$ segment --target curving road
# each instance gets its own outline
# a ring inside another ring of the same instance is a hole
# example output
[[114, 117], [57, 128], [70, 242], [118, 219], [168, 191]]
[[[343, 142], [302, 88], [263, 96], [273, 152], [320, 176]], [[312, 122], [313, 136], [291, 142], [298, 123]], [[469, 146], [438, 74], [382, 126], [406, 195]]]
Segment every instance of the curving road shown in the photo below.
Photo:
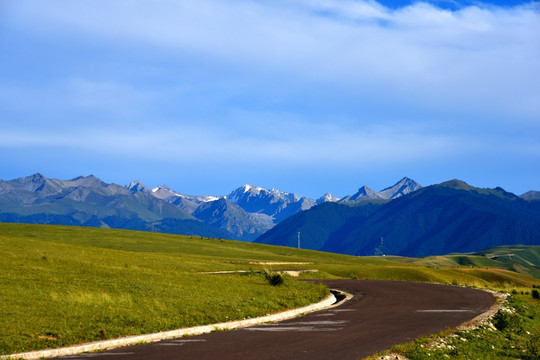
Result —
[[140, 346], [127, 347], [100, 353], [94, 353], [63, 357], [58, 359], [150, 360], [187, 359], [255, 359], [259, 360], [272, 359], [358, 359], [389, 348], [396, 344], [408, 342], [418, 337], [438, 332], [447, 328], [454, 327], [488, 310], [495, 300], [492, 294], [478, 290], [433, 284], [371, 280], [328, 280], [323, 282], [326, 286], [352, 293], [354, 297], [340, 306], [274, 324], [268, 324], [224, 332], [218, 332], [185, 338], [174, 339]]

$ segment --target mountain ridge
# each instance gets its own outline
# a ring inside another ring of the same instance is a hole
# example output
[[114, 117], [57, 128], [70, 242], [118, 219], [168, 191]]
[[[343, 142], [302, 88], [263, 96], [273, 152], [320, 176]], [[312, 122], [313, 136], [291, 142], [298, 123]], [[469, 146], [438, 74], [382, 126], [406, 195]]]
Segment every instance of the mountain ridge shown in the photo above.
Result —
[[[220, 237], [246, 241], [253, 241], [282, 223], [290, 227], [290, 218], [321, 206], [332, 211], [333, 215], [328, 219], [318, 218], [318, 222], [326, 224], [333, 219], [342, 226], [350, 226], [351, 221], [364, 221], [369, 212], [385, 204], [410, 196], [425, 188], [406, 176], [393, 185], [377, 192], [363, 185], [356, 194], [339, 198], [327, 193], [316, 200], [275, 189], [268, 189], [248, 184], [241, 186], [227, 195], [184, 195], [164, 185], [152, 188], [145, 186], [140, 180], [135, 180], [124, 186], [105, 182], [93, 175], [81, 176], [68, 180], [49, 178], [37, 173], [29, 176], [5, 181], [0, 179], [0, 221], [42, 223], [124, 228], [139, 230], [183, 233], [194, 235]], [[520, 200], [525, 196], [528, 203], [535, 204], [536, 192], [532, 191], [518, 197], [499, 188], [488, 190], [476, 188], [455, 179], [434, 186], [472, 191], [501, 198]], [[325, 230], [314, 236], [321, 247], [323, 237], [352, 236], [341, 229], [334, 234]], [[312, 220], [307, 221], [300, 231], [306, 236], [311, 232], [307, 226]], [[296, 244], [297, 235], [295, 231], [289, 245]], [[320, 208], [317, 213], [323, 214]]]
[[[335, 204], [343, 208], [332, 209], [332, 213], [315, 208], [309, 210], [300, 216], [296, 215], [259, 237], [256, 242], [278, 245], [288, 245], [297, 232], [304, 229], [303, 224], [312, 223], [310, 234], [323, 234], [324, 240], [317, 236], [311, 243], [306, 235], [303, 242], [305, 248], [355, 255], [377, 255], [386, 254], [415, 257], [420, 256], [443, 254], [451, 252], [472, 252], [495, 246], [515, 244], [536, 245], [540, 244], [540, 203], [527, 201], [501, 188], [488, 189], [476, 188], [458, 180], [451, 180], [440, 184], [432, 185], [398, 197], [392, 200], [379, 200], [369, 213], [359, 214], [344, 204]], [[344, 215], [340, 223], [333, 223], [326, 227], [324, 222], [311, 220], [333, 216], [337, 210]]]

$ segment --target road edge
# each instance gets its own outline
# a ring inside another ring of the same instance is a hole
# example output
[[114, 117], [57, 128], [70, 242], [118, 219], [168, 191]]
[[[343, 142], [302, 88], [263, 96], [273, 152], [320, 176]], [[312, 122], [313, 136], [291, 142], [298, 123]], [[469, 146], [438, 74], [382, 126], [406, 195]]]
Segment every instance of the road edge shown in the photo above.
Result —
[[[507, 301], [507, 298], [510, 294], [504, 292], [500, 292], [488, 289], [478, 289], [492, 294], [496, 301], [491, 305], [489, 309], [470, 320], [460, 324], [455, 329], [456, 331], [469, 330], [473, 330], [483, 325], [487, 325], [494, 329], [496, 329], [491, 322], [491, 320], [498, 311], [504, 308]], [[377, 355], [377, 359], [386, 360], [410, 360], [410, 359], [400, 354], [390, 352], [379, 357]], [[430, 343], [432, 345], [449, 337], [448, 335], [438, 337]]]
[[[26, 359], [30, 360], [80, 354], [81, 353], [108, 350], [116, 348], [144, 343], [148, 343], [175, 338], [198, 335], [215, 331], [236, 329], [271, 322], [281, 321], [289, 319], [309, 313], [333, 307], [337, 300], [333, 294], [331, 294], [319, 302], [302, 307], [260, 317], [206, 325], [197, 326], [142, 335], [136, 335], [119, 338], [88, 343], [66, 347], [51, 349], [33, 351], [8, 355], [0, 355], [0, 359]], [[351, 298], [347, 297], [345, 300], [338, 303], [339, 305]]]

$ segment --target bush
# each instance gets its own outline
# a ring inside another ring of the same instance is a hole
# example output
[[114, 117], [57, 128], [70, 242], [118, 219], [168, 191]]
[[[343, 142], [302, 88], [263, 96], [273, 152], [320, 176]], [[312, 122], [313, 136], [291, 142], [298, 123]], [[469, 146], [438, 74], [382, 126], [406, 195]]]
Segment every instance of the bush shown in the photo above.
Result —
[[500, 310], [494, 315], [492, 322], [496, 329], [503, 331], [510, 328], [514, 322], [514, 315], [506, 311]]
[[532, 291], [532, 297], [535, 299], [540, 299], [540, 295], [538, 290], [534, 289]]
[[278, 273], [273, 273], [265, 272], [265, 277], [268, 282], [273, 286], [278, 286], [283, 284], [284, 283], [284, 279], [282, 275]]
[[508, 330], [515, 329], [519, 328], [521, 321], [519, 317], [515, 314], [503, 310], [499, 310], [493, 317], [493, 325], [498, 330], [503, 331]]

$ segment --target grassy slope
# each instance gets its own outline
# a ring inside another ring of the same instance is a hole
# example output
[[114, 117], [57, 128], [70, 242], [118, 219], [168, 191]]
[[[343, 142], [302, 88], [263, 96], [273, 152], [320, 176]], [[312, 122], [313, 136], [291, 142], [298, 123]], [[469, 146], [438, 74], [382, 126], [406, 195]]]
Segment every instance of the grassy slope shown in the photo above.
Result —
[[432, 256], [421, 258], [389, 257], [393, 260], [401, 262], [420, 265], [433, 268], [445, 268], [458, 266], [481, 267], [488, 267], [504, 269], [534, 277], [540, 280], [540, 246], [509, 245], [511, 246], [501, 246], [470, 254], [455, 254], [440, 256]]
[[[437, 266], [404, 262], [403, 258], [365, 258], [249, 243], [164, 234], [104, 229], [16, 224], [0, 224], [0, 245], [4, 261], [0, 262], [0, 323], [10, 325], [0, 327], [0, 354], [52, 347], [131, 334], [137, 334], [255, 316], [313, 302], [325, 296], [327, 290], [315, 285], [289, 280], [281, 287], [272, 287], [259, 275], [207, 275], [200, 272], [227, 270], [319, 269], [319, 273], [305, 273], [304, 277], [336, 277], [425, 281], [501, 289], [529, 287], [540, 282], [528, 276], [500, 269], [456, 265], [452, 262]], [[270, 262], [305, 262], [309, 264], [281, 265], [256, 264]]]
[[240, 243], [136, 232], [68, 227], [4, 224], [0, 224], [0, 244], [3, 260], [0, 264], [0, 302], [0, 354], [16, 352], [116, 337], [123, 335], [145, 333], [256, 316], [314, 302], [325, 296], [328, 290], [318, 286], [288, 280], [285, 286], [273, 287], [267, 284], [262, 276], [216, 275], [199, 274], [204, 271], [231, 270], [243, 266], [222, 262], [233, 259], [265, 259], [265, 249], [250, 249]]

